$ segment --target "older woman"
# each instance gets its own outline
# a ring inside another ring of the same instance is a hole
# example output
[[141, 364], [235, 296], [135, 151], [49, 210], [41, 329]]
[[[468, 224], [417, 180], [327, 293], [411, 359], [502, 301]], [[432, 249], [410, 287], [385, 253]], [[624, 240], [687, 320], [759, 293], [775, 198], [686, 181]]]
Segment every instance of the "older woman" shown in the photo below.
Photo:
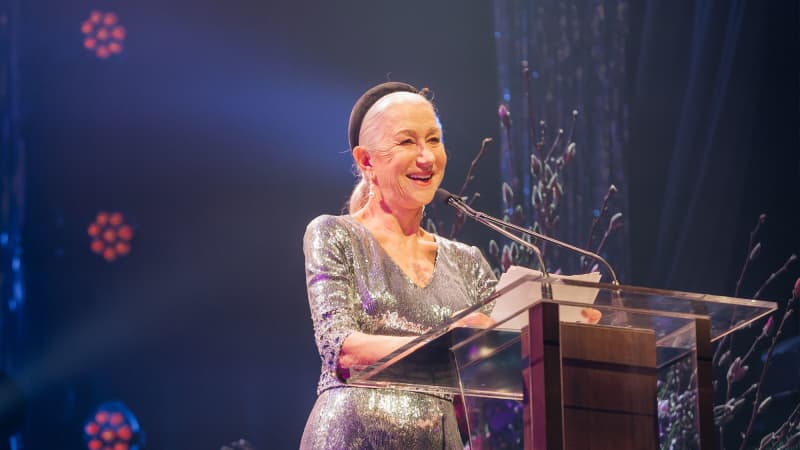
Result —
[[[350, 116], [349, 133], [352, 155], [361, 177], [349, 202], [349, 215], [316, 217], [308, 226], [304, 240], [308, 296], [322, 368], [317, 400], [306, 425], [301, 444], [302, 449], [463, 449], [450, 398], [396, 390], [349, 387], [343, 380], [349, 367], [373, 363], [465, 308], [480, 301], [491, 293], [496, 282], [491, 270], [478, 249], [428, 233], [420, 226], [425, 205], [431, 202], [443, 178], [447, 161], [441, 127], [432, 103], [413, 86], [390, 81], [371, 88], [356, 103]], [[460, 324], [482, 326], [490, 321], [485, 315], [475, 313], [463, 319]]]

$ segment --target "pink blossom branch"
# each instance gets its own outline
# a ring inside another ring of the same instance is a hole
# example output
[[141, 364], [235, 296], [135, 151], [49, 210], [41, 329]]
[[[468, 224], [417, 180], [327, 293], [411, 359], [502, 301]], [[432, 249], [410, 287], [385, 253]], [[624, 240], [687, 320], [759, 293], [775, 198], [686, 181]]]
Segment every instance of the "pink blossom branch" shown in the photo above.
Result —
[[569, 138], [565, 141], [568, 143], [572, 143], [573, 141], [574, 133], [576, 128], [577, 118], [579, 114], [579, 110], [573, 110], [572, 113], [572, 121], [570, 131], [568, 137]]
[[595, 250], [596, 255], [600, 253], [609, 236], [615, 231], [622, 228], [624, 225], [622, 218], [623, 214], [620, 212], [614, 214], [609, 221], [609, 225], [603, 235], [600, 242]]
[[766, 214], [762, 213], [759, 217], [757, 222], [754, 228], [751, 232], [748, 246], [747, 255], [738, 279], [736, 285], [734, 297], [739, 297], [740, 289], [744, 276], [748, 268], [750, 262], [753, 258], [754, 242], [761, 225], [765, 222], [766, 218]]
[[763, 290], [772, 282], [778, 277], [784, 273], [788, 272], [788, 268], [797, 258], [797, 254], [792, 254], [785, 262], [781, 268], [777, 271], [772, 273], [769, 277], [761, 286], [755, 294], [753, 298], [759, 298]]
[[552, 155], [557, 148], [561, 138], [562, 138], [564, 134], [564, 130], [560, 128], [559, 128], [551, 146], [550, 149], [546, 155], [544, 159], [546, 161], [550, 161], [550, 159]]
[[[731, 392], [733, 384], [741, 379], [747, 371], [750, 368], [744, 364], [750, 357], [761, 341], [769, 336], [774, 320], [771, 315], [765, 324], [760, 335], [756, 339], [743, 357], [736, 357], [729, 367], [726, 379], [726, 390], [725, 403], [727, 404], [731, 398]], [[720, 426], [720, 432], [722, 433], [724, 428], [724, 424]]]
[[[769, 434], [763, 438], [759, 446], [759, 450], [765, 449], [766, 445], [785, 436], [789, 432], [795, 428], [800, 420], [800, 404], [798, 404], [782, 425], [774, 432]], [[785, 444], [783, 448], [790, 448], [789, 446], [797, 443], [797, 438], [798, 434], [796, 433]]]
[[463, 184], [458, 192], [458, 196], [462, 197], [467, 194], [465, 194], [469, 184], [475, 178], [473, 173], [479, 161], [484, 155], [488, 144], [494, 140], [489, 137], [485, 137], [482, 141], [480, 148], [476, 155], [471, 162], [464, 180]]
[[[532, 78], [529, 66], [528, 61], [522, 61], [522, 67], [524, 82], [523, 96], [525, 99], [526, 111], [528, 119], [528, 126], [529, 140], [532, 154], [533, 152], [534, 145], [541, 150], [541, 148], [537, 145], [537, 140], [535, 124], [536, 124], [534, 115], [532, 91]], [[540, 150], [540, 158], [543, 156]]]
[[[492, 142], [492, 138], [487, 137], [482, 140], [482, 142], [478, 152], [471, 162], [463, 183], [459, 191], [458, 196], [462, 198], [465, 194], [471, 181], [473, 181], [475, 177], [473, 173], [478, 163], [485, 153], [488, 144]], [[465, 221], [464, 215], [458, 210], [450, 231], [449, 237], [452, 239], [459, 233]], [[476, 193], [472, 198], [472, 202], [480, 195]]]
[[766, 357], [759, 379], [749, 423], [743, 436], [739, 450], [744, 450], [750, 435], [757, 415], [759, 411], [759, 404], [761, 400], [761, 388], [769, 368], [777, 342], [782, 333], [785, 324], [787, 320], [792, 314], [798, 300], [798, 292], [793, 292], [793, 297], [787, 303], [786, 310], [782, 318], [779, 326], [773, 338]]
[[[591, 248], [594, 234], [595, 234], [598, 223], [602, 220], [608, 209], [608, 204], [610, 197], [618, 191], [618, 190], [614, 184], [611, 184], [608, 189], [602, 201], [599, 211], [598, 216], [594, 218], [590, 228], [589, 234], [585, 248]], [[584, 258], [581, 258], [581, 269], [585, 271], [585, 266], [588, 266], [588, 259]]]
[[[759, 217], [755, 226], [751, 231], [748, 246], [746, 258], [735, 287], [734, 297], [739, 297], [740, 290], [743, 279], [749, 267], [749, 263], [757, 256], [756, 245], [754, 242], [761, 225], [766, 221], [766, 214], [762, 213]], [[733, 344], [733, 336], [729, 334], [724, 337], [723, 338], [718, 345], [712, 358], [712, 363], [717, 362], [723, 348], [727, 347], [730, 352]], [[760, 243], [758, 247], [760, 250]]]

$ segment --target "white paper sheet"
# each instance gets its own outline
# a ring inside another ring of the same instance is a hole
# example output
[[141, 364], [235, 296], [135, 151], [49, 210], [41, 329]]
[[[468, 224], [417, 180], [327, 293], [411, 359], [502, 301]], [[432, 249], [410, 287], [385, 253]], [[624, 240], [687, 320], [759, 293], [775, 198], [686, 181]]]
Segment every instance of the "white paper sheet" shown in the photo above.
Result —
[[[502, 296], [496, 301], [490, 317], [495, 321], [499, 321], [527, 306], [531, 305], [541, 298], [541, 284], [537, 282], [528, 282], [524, 287], [520, 287]], [[554, 298], [590, 305], [593, 304], [599, 290], [582, 287], [551, 283]], [[519, 266], [511, 266], [500, 278], [497, 285], [498, 290], [527, 275], [541, 276], [541, 272]], [[559, 317], [562, 322], [572, 322], [587, 323], [587, 318], [581, 313], [584, 308], [571, 306], [559, 306]], [[528, 324], [527, 314], [521, 314], [498, 326], [499, 329], [519, 330]], [[567, 276], [563, 275], [551, 275], [552, 278], [560, 279], [564, 278], [592, 282], [598, 282], [602, 275], [598, 272], [591, 272], [591, 273]]]

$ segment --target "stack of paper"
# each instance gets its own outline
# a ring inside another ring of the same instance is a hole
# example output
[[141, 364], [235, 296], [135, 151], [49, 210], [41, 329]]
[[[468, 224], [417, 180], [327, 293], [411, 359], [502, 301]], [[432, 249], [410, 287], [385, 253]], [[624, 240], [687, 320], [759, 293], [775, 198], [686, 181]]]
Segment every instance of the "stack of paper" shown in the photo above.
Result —
[[[496, 301], [490, 317], [498, 323], [518, 311], [534, 304], [541, 299], [541, 284], [537, 281], [529, 281], [503, 295]], [[550, 275], [555, 280], [551, 285], [554, 299], [562, 300], [590, 305], [593, 304], [599, 290], [580, 286], [572, 286], [557, 282], [558, 279], [571, 279], [590, 282], [598, 282], [602, 276], [598, 271], [584, 274], [568, 276], [560, 275]], [[560, 306], [559, 311], [560, 321], [565, 322], [594, 323], [599, 319], [599, 311], [593, 309], [570, 306]], [[498, 290], [526, 276], [532, 275], [536, 277], [541, 277], [541, 272], [519, 266], [512, 266], [501, 276], [496, 289]], [[522, 313], [502, 324], [497, 328], [519, 330], [528, 324], [528, 314]]]

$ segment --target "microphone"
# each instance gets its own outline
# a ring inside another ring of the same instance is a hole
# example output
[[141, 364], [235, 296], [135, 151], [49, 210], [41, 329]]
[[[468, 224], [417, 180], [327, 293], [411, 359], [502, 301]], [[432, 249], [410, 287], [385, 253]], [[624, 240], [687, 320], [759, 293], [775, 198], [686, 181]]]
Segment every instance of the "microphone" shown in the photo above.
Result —
[[484, 225], [496, 231], [506, 237], [531, 250], [536, 256], [544, 278], [541, 284], [543, 298], [548, 299], [553, 299], [551, 286], [549, 282], [549, 274], [546, 268], [540, 249], [534, 245], [507, 231], [502, 226], [505, 222], [500, 221], [500, 225], [493, 223], [491, 216], [488, 216], [473, 209], [460, 198], [452, 194], [443, 188], [439, 188], [435, 195], [435, 200], [455, 208], [463, 214]]
[[515, 235], [508, 232], [505, 228], [508, 228], [518, 232], [526, 234], [593, 259], [601, 263], [608, 271], [612, 279], [613, 285], [620, 285], [615, 272], [609, 263], [598, 254], [579, 248], [564, 242], [519, 226], [488, 215], [472, 208], [461, 198], [452, 194], [443, 188], [439, 188], [436, 193], [435, 198], [438, 201], [446, 204], [455, 208], [465, 215], [489, 227], [520, 244], [532, 250], [536, 254], [545, 277], [548, 277], [543, 261], [540, 250], [536, 247]]

